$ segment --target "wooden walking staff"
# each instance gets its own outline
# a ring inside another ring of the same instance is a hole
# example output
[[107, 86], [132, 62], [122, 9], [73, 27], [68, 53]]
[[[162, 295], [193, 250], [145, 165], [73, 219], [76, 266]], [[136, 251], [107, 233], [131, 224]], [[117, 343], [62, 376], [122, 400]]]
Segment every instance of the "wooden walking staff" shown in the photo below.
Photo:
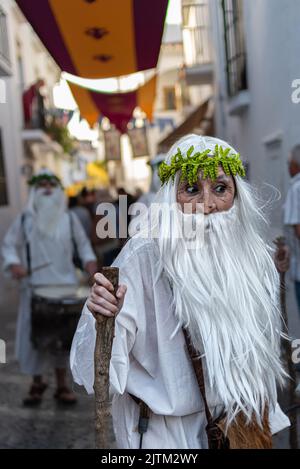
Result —
[[[97, 333], [96, 338], [96, 342], [94, 356], [94, 362], [95, 378], [94, 382], [95, 402], [95, 437], [97, 449], [109, 449], [108, 439], [110, 410], [109, 395], [109, 371], [114, 334], [115, 326], [115, 317], [105, 317], [100, 315], [97, 319], [96, 328]], [[119, 281], [119, 269], [112, 267], [104, 267], [101, 272], [113, 285], [115, 295], [117, 290]]]
[[[290, 436], [289, 440], [291, 449], [297, 449], [298, 445], [297, 416], [297, 412], [294, 407], [295, 397], [295, 390], [296, 376], [294, 367], [292, 361], [292, 349], [290, 340], [286, 339], [282, 341], [283, 355], [283, 359], [286, 364], [289, 376], [289, 405], [291, 426], [290, 427]], [[283, 330], [288, 336], [288, 316], [286, 306], [286, 293], [285, 272], [280, 272], [280, 300], [283, 323]], [[284, 248], [286, 243], [284, 237], [278, 237], [274, 242], [278, 250], [278, 259], [283, 260], [285, 255]]]

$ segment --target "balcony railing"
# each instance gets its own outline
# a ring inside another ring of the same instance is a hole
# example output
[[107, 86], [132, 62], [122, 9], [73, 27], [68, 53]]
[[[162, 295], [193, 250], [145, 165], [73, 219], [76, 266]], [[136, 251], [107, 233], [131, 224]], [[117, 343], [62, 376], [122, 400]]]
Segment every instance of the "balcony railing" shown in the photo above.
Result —
[[186, 65], [192, 67], [196, 65], [208, 64], [212, 63], [212, 49], [211, 45], [210, 22], [208, 1], [200, 0], [188, 1], [184, 1], [182, 5], [183, 29], [183, 37], [185, 60]]
[[45, 130], [46, 125], [45, 120], [45, 112], [44, 99], [40, 92], [41, 85], [42, 87], [44, 82], [38, 81], [29, 88], [23, 92], [23, 97], [24, 125], [25, 129], [36, 129]]
[[239, 92], [247, 89], [246, 51], [245, 44], [243, 21], [243, 4], [242, 0], [222, 0], [222, 5], [224, 21], [224, 38], [225, 42], [226, 64], [228, 91], [229, 96], [234, 96]]
[[8, 35], [7, 26], [7, 21], [6, 16], [3, 10], [0, 7], [0, 61], [4, 62], [5, 65], [9, 67], [10, 66], [9, 49]]

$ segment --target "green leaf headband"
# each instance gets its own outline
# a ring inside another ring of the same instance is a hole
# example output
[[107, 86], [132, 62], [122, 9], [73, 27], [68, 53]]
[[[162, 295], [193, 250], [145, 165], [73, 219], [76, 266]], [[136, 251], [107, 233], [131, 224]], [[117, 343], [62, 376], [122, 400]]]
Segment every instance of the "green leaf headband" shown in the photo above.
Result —
[[208, 155], [211, 151], [210, 149], [200, 152], [194, 153], [194, 146], [191, 146], [187, 152], [186, 156], [182, 154], [180, 148], [177, 149], [177, 153], [172, 156], [170, 164], [163, 162], [161, 164], [158, 171], [162, 186], [171, 179], [173, 183], [177, 172], [181, 169], [181, 176], [180, 181], [186, 180], [191, 186], [197, 181], [199, 169], [203, 170], [203, 179], [209, 177], [212, 181], [217, 178], [219, 164], [223, 167], [225, 174], [230, 175], [234, 175], [238, 174], [242, 177], [245, 177], [245, 171], [239, 154], [230, 153], [230, 148], [224, 149], [220, 145], [216, 145], [213, 155]]
[[50, 182], [54, 181], [59, 185], [62, 187], [62, 184], [60, 180], [57, 176], [53, 175], [50, 175], [46, 173], [38, 175], [36, 175], [31, 178], [28, 182], [28, 185], [33, 186], [37, 185], [39, 183], [44, 180], [46, 180]]

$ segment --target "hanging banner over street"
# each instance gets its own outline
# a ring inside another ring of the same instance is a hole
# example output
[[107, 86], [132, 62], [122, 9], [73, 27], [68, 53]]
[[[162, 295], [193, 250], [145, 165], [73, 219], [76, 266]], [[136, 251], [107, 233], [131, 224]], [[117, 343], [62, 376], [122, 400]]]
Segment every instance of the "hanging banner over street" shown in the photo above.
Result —
[[135, 157], [140, 157], [149, 156], [149, 152], [147, 136], [146, 127], [141, 127], [143, 128], [134, 128], [130, 130], [128, 130], [128, 134], [130, 141], [132, 149], [133, 155]]
[[84, 78], [104, 78], [125, 75], [156, 67], [158, 59], [168, 4], [168, 0], [71, 0], [17, 0], [17, 4], [54, 59], [62, 70]]
[[121, 140], [120, 142], [121, 135], [119, 131], [114, 129], [104, 131], [105, 153], [105, 157], [106, 161], [120, 161], [121, 159]]
[[115, 125], [118, 130], [122, 133], [127, 132], [127, 123], [131, 120], [133, 111], [136, 107], [140, 107], [145, 113], [150, 122], [153, 116], [153, 109], [156, 91], [156, 75], [144, 85], [134, 91], [123, 93], [103, 93], [86, 89], [78, 85], [68, 82], [74, 98], [77, 103], [81, 116], [87, 120], [91, 126], [97, 121], [101, 115], [109, 118], [110, 122]]

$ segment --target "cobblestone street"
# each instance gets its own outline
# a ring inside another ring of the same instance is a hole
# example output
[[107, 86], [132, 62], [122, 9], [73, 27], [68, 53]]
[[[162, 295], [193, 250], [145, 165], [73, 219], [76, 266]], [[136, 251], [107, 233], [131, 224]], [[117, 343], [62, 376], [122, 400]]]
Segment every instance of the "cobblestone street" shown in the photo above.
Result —
[[[0, 448], [13, 449], [25, 448], [34, 449], [38, 448], [63, 449], [94, 448], [94, 399], [78, 387], [75, 390], [78, 397], [78, 403], [72, 408], [65, 407], [57, 404], [53, 396], [55, 390], [53, 374], [49, 374], [46, 378], [49, 385], [42, 403], [38, 408], [32, 409], [23, 407], [22, 401], [29, 387], [30, 378], [20, 374], [18, 366], [14, 358], [14, 335], [16, 319], [17, 300], [12, 284], [5, 294], [5, 302], [0, 304], [0, 337], [6, 341], [7, 351], [7, 364], [0, 364]], [[110, 438], [113, 442], [113, 432], [110, 428]]]
[[[77, 405], [71, 408], [59, 406], [53, 398], [55, 389], [53, 376], [51, 372], [46, 378], [50, 386], [47, 390], [42, 404], [36, 409], [23, 408], [22, 400], [27, 392], [30, 382], [30, 378], [19, 373], [19, 369], [14, 357], [14, 339], [17, 305], [16, 284], [6, 283], [1, 295], [0, 314], [0, 337], [6, 341], [7, 349], [7, 364], [0, 364], [0, 448], [57, 449], [85, 449], [94, 448], [94, 401], [92, 396], [88, 396], [80, 387], [74, 386], [78, 399]], [[290, 326], [294, 337], [299, 337], [298, 331], [299, 323], [297, 315], [291, 314], [295, 309], [292, 290], [289, 286], [288, 291], [288, 304], [290, 315]], [[289, 448], [289, 430], [284, 430], [274, 440], [276, 448]], [[112, 448], [114, 444], [112, 425], [108, 432]], [[288, 406], [284, 402], [280, 402], [284, 410]]]
[[[96, 458], [100, 464], [125, 464], [133, 469], [142, 465], [204, 463], [215, 454], [202, 448], [254, 449], [250, 457], [269, 458], [271, 452], [257, 453], [256, 449], [300, 449], [300, 69], [299, 36], [300, 0], [0, 0], [0, 449], [89, 449], [81, 453], [86, 460]], [[230, 452], [229, 458], [249, 462], [248, 453]], [[81, 451], [67, 453], [79, 462]], [[279, 451], [271, 453], [279, 464]]]

